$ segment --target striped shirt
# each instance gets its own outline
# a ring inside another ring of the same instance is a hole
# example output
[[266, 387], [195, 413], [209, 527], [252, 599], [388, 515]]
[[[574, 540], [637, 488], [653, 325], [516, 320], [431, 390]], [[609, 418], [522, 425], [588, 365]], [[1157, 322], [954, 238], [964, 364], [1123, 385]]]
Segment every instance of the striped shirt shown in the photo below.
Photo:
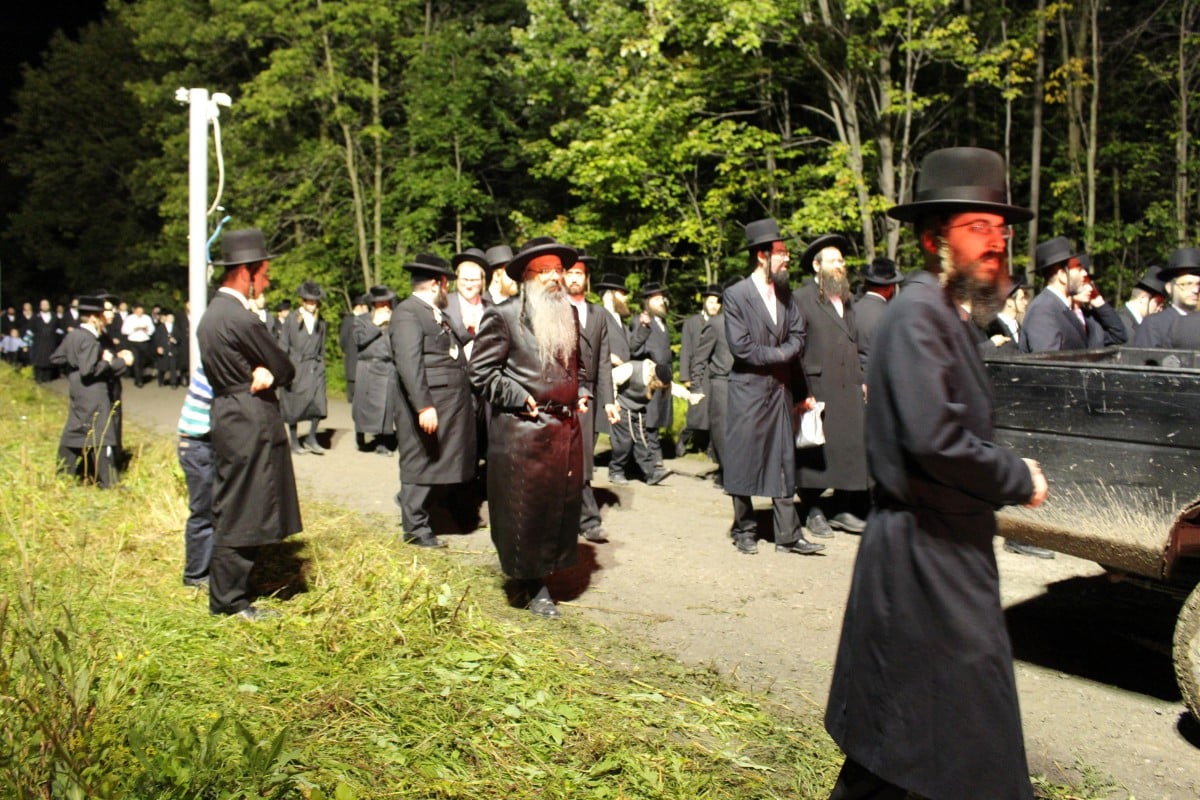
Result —
[[198, 365], [192, 374], [182, 409], [177, 430], [182, 435], [194, 438], [206, 437], [210, 431], [210, 414], [213, 397], [213, 390], [208, 382], [202, 365]]

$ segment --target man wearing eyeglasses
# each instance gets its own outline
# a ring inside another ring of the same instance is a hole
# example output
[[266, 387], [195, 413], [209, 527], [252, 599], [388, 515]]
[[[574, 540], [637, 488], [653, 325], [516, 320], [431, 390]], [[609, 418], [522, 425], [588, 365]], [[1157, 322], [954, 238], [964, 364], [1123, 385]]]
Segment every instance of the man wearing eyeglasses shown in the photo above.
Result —
[[997, 509], [1010, 504], [1041, 505], [1049, 489], [1038, 464], [993, 443], [991, 387], [969, 325], [977, 303], [997, 304], [1008, 288], [1007, 225], [1032, 219], [1032, 212], [1008, 203], [1003, 157], [986, 149], [959, 147], [931, 152], [921, 164], [914, 201], [890, 209], [891, 218], [912, 223], [925, 268], [909, 278], [877, 329], [868, 374], [867, 444], [874, 501], [857, 555], [825, 717], [826, 729], [847, 755], [831, 800], [904, 798], [910, 792], [929, 798], [1031, 800], [1033, 796], [1024, 747], [1009, 638], [1000, 597], [994, 542]]
[[1028, 305], [1020, 334], [1020, 349], [1024, 352], [1036, 352], [1089, 349], [1126, 343], [1126, 332], [1118, 314], [1104, 299], [1091, 281], [1085, 263], [1086, 255], [1074, 251], [1067, 237], [1059, 236], [1039, 244], [1036, 250], [1036, 270], [1045, 279], [1045, 289]]
[[395, 416], [399, 455], [400, 491], [398, 495], [404, 542], [429, 549], [445, 546], [432, 529], [429, 512], [438, 494], [448, 486], [465, 483], [473, 477], [476, 461], [475, 415], [463, 346], [445, 314], [448, 279], [455, 274], [446, 261], [433, 255], [421, 254], [403, 268], [411, 273], [412, 293], [395, 307], [390, 324], [391, 349], [399, 377], [400, 397]]
[[1171, 303], [1159, 313], [1145, 318], [1135, 334], [1133, 344], [1138, 347], [1166, 348], [1172, 346], [1171, 329], [1177, 320], [1195, 313], [1200, 305], [1200, 250], [1190, 247], [1177, 249], [1171, 256], [1166, 267], [1159, 274], [1159, 278], [1165, 282]]

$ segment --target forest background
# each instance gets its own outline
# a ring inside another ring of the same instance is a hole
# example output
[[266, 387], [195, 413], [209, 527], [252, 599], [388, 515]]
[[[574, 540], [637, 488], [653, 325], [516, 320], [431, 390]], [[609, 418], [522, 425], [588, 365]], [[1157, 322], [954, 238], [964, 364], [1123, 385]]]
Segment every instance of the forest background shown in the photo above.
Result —
[[947, 145], [980, 145], [1006, 154], [1013, 200], [1039, 212], [1033, 225], [1019, 226], [1013, 244], [1015, 270], [1027, 270], [1037, 240], [1066, 234], [1094, 256], [1100, 288], [1117, 303], [1145, 267], [1196, 241], [1197, 163], [1191, 100], [1200, 80], [1199, 0], [1124, 3], [970, 0], [276, 0], [110, 0], [104, 17], [71, 37], [55, 35], [40, 66], [26, 69], [0, 149], [0, 237], [5, 303], [45, 296], [60, 300], [96, 287], [178, 307], [186, 293], [187, 109], [174, 100], [180, 86], [230, 93], [234, 105], [221, 113], [225, 184], [222, 201], [232, 227], [260, 226], [274, 250], [272, 302], [289, 296], [305, 278], [322, 283], [339, 313], [363, 287], [383, 283], [408, 292], [402, 265], [419, 252], [451, 253], [549, 234], [600, 257], [596, 271], [624, 274], [632, 290], [647, 280], [663, 281], [679, 314], [693, 313], [702, 287], [745, 272], [742, 224], [775, 215], [800, 245], [826, 232], [843, 232], [853, 240], [852, 270], [883, 254], [912, 270], [915, 253], [884, 210], [909, 195], [921, 155]]

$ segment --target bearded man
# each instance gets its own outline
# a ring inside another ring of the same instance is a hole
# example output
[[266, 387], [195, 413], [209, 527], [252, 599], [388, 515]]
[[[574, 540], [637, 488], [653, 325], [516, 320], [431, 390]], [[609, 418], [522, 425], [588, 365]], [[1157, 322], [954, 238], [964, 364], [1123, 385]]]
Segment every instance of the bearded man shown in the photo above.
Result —
[[1145, 319], [1135, 334], [1133, 344], [1138, 347], [1162, 348], [1171, 346], [1172, 336], [1171, 330], [1179, 319], [1195, 314], [1200, 306], [1200, 250], [1193, 247], [1185, 247], [1176, 250], [1170, 257], [1167, 266], [1159, 272], [1160, 279], [1165, 282], [1165, 289], [1171, 302], [1160, 312]]
[[[671, 333], [667, 323], [667, 304], [664, 287], [659, 282], [649, 282], [642, 287], [641, 294], [645, 310], [632, 322], [629, 332], [629, 339], [632, 358], [636, 360], [648, 360], [671, 369], [674, 353], [671, 348]], [[643, 470], [645, 481], [652, 486], [658, 484], [669, 472], [664, 466], [660, 430], [670, 430], [673, 420], [673, 401], [670, 392], [656, 392], [646, 409], [642, 433], [653, 458], [654, 472], [647, 473]]]
[[505, 575], [516, 582], [517, 593], [535, 615], [554, 618], [561, 615], [545, 584], [546, 575], [576, 562], [584, 477], [582, 439], [578, 414], [588, 411], [588, 394], [581, 366], [576, 316], [565, 291], [564, 269], [576, 263], [577, 252], [547, 236], [531, 239], [504, 268], [512, 281], [521, 281], [521, 299], [496, 305], [486, 310], [476, 337], [469, 369], [471, 384], [490, 403], [488, 497], [491, 534]]
[[993, 443], [990, 382], [968, 325], [979, 304], [998, 307], [1008, 287], [1007, 247], [1012, 223], [1029, 221], [1033, 213], [1007, 202], [1005, 162], [997, 152], [961, 146], [932, 152], [921, 163], [915, 201], [890, 209], [889, 216], [913, 224], [925, 264], [893, 302], [877, 332], [867, 376], [871, 411], [866, 424], [874, 504], [858, 550], [825, 719], [826, 729], [848, 756], [830, 800], [904, 798], [908, 791], [930, 799], [1015, 800], [1032, 798], [1009, 642], [1000, 597], [994, 544], [996, 508], [1014, 504], [1041, 505], [1049, 491], [1039, 465]]

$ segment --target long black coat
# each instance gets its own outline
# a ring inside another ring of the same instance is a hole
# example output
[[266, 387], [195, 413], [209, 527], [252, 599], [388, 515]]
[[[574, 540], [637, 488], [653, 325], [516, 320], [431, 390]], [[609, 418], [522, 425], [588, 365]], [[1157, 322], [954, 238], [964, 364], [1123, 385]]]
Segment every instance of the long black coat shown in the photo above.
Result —
[[746, 278], [726, 290], [723, 297], [723, 317], [729, 349], [734, 359], [728, 382], [728, 416], [723, 469], [725, 492], [733, 496], [791, 497], [795, 490], [794, 426], [792, 412], [795, 396], [793, 390], [799, 379], [799, 357], [805, 347], [805, 325], [799, 309], [793, 301], [785, 304], [776, 298], [776, 322], [772, 323], [763, 300], [751, 278]]
[[[606, 336], [610, 353], [610, 369], [612, 364], [612, 356], [616, 356], [623, 363], [628, 362], [631, 357], [628, 336], [628, 330], [615, 315], [606, 309], [600, 308], [598, 310], [604, 321], [606, 328]], [[597, 411], [595, 430], [607, 434], [611, 434], [611, 425], [601, 409]], [[606, 395], [598, 394], [597, 402], [602, 406], [615, 401], [615, 394]]]
[[352, 416], [357, 433], [390, 434], [394, 431], [394, 419], [399, 400], [399, 386], [387, 329], [373, 324], [371, 312], [355, 317], [354, 338], [357, 350], [355, 393], [352, 405]]
[[110, 394], [110, 383], [118, 383], [126, 370], [125, 361], [114, 357], [110, 362], [103, 359], [104, 346], [94, 333], [82, 326], [69, 331], [50, 358], [50, 363], [64, 370], [68, 377], [70, 402], [67, 419], [60, 438], [60, 446], [74, 448], [116, 446], [119, 442], [117, 431], [117, 421]]
[[543, 371], [536, 342], [520, 297], [487, 309], [477, 334], [468, 370], [472, 384], [491, 405], [488, 452], [487, 490], [492, 537], [505, 575], [520, 579], [539, 578], [576, 562], [582, 495], [582, 439], [577, 415], [556, 416], [540, 411], [535, 419], [524, 411], [527, 399], [532, 396], [541, 406], [549, 401], [573, 408], [586, 391], [577, 350], [566, 366], [556, 365]]
[[700, 343], [701, 332], [707, 323], [707, 314], [698, 313], [686, 319], [681, 330], [681, 343], [679, 359], [679, 371], [680, 381], [689, 385], [691, 391], [703, 393], [705, 397], [699, 402], [688, 406], [686, 417], [686, 427], [693, 430], [709, 430], [709, 395], [706, 370], [707, 364], [695, 355]]
[[826, 403], [824, 417], [825, 445], [797, 449], [798, 487], [816, 489], [865, 490], [869, 487], [864, 439], [865, 404], [862, 389], [865, 379], [858, 351], [854, 304], [844, 303], [844, 316], [839, 316], [831, 303], [820, 297], [816, 282], [810, 281], [795, 292], [795, 300], [805, 321], [807, 338], [802, 358], [804, 386], [797, 391], [797, 397], [811, 396]]
[[1124, 326], [1115, 310], [1108, 304], [1096, 308], [1086, 307], [1084, 311], [1087, 327], [1086, 331], [1072, 310], [1051, 290], [1043, 290], [1028, 305], [1020, 330], [1020, 348], [1022, 352], [1034, 352], [1089, 349], [1126, 343], [1126, 336]]
[[935, 800], [1031, 798], [1008, 635], [1000, 602], [993, 538], [996, 532], [995, 508], [1027, 501], [1033, 492], [1030, 472], [1017, 455], [992, 443], [992, 389], [973, 340], [932, 274], [923, 272], [912, 278], [881, 324], [869, 370], [868, 453], [877, 496], [856, 559], [825, 719], [827, 730], [848, 755], [885, 780]]
[[704, 364], [708, 409], [708, 423], [714, 458], [718, 465], [722, 465], [725, 451], [728, 414], [729, 375], [733, 365], [733, 356], [729, 349], [723, 312], [708, 319], [701, 331], [695, 357]]
[[[410, 296], [396, 307], [390, 325], [391, 344], [399, 375], [400, 397], [395, 422], [399, 443], [400, 482], [423, 485], [464, 483], [474, 475], [476, 463], [475, 413], [462, 345], [446, 320], [444, 325], [435, 321], [434, 308], [417, 297]], [[418, 412], [429, 407], [436, 409], [439, 424], [434, 434], [427, 434], [418, 425]]]
[[[630, 350], [633, 359], [650, 359], [657, 365], [664, 364], [670, 367], [673, 363], [673, 355], [670, 343], [670, 333], [664, 320], [652, 316], [648, 325], [642, 325], [637, 317], [633, 318], [629, 333]], [[646, 411], [645, 424], [646, 428], [670, 428], [673, 420], [673, 401], [670, 392], [664, 391], [655, 394]]]
[[584, 376], [583, 385], [592, 399], [587, 412], [579, 415], [583, 448], [583, 458], [584, 480], [589, 481], [593, 478], [594, 438], [597, 430], [596, 421], [600, 418], [607, 419], [603, 406], [614, 402], [611, 355], [608, 320], [613, 318], [604, 308], [587, 302], [586, 320], [579, 330], [580, 365]]
[[887, 300], [877, 294], [870, 292], [865, 292], [862, 297], [855, 302], [853, 307], [856, 332], [856, 341], [862, 370], [865, 377], [874, 334], [887, 308]]
[[279, 325], [278, 336], [280, 345], [292, 362], [295, 369], [295, 377], [280, 393], [281, 411], [284, 421], [291, 425], [303, 420], [322, 419], [327, 416], [326, 378], [325, 365], [325, 344], [327, 329], [325, 321], [316, 317], [311, 335], [303, 323], [302, 314], [297, 310], [292, 313]]
[[240, 547], [274, 543], [302, 530], [298, 501], [287, 435], [274, 388], [252, 394], [249, 390], [253, 369], [262, 365], [272, 372], [275, 386], [285, 385], [294, 379], [293, 365], [264, 324], [234, 296], [219, 290], [196, 327], [202, 363], [214, 393], [211, 416], [215, 469], [213, 508], [216, 545]]
[[30, 362], [34, 367], [45, 368], [52, 366], [51, 358], [60, 342], [60, 336], [58, 332], [60, 323], [57, 317], [51, 312], [49, 322], [43, 320], [40, 312], [35, 312], [27, 327], [33, 332], [33, 338], [29, 354]]
[[[358, 349], [354, 339], [355, 315], [349, 314], [342, 318], [339, 329], [338, 339], [343, 355], [344, 377], [349, 387], [352, 387], [356, 378], [356, 370]], [[348, 398], [349, 402], [353, 402], [353, 395], [351, 391]]]

